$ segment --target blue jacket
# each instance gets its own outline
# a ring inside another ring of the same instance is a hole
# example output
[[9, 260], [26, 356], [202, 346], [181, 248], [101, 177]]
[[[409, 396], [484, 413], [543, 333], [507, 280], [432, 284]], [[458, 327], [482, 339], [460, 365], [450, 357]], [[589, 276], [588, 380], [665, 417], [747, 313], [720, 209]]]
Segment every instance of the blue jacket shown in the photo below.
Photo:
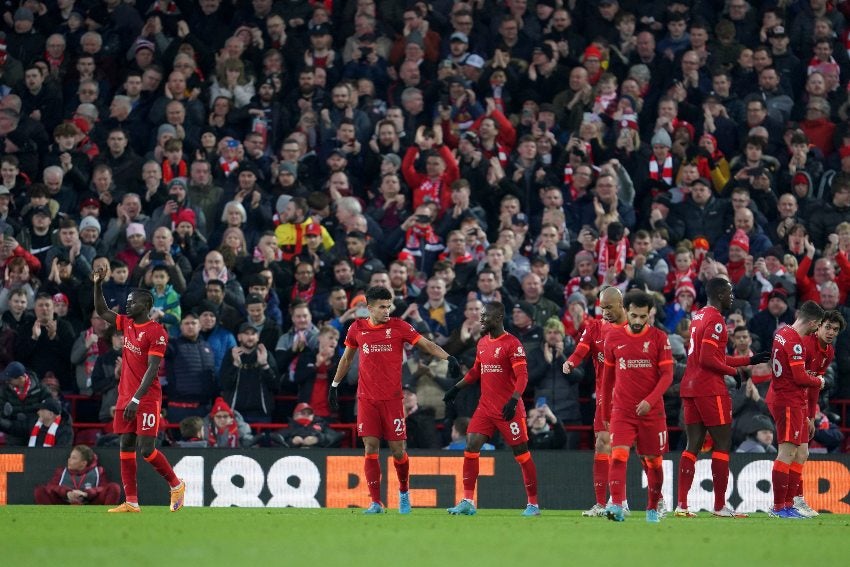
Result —
[[209, 345], [213, 352], [215, 364], [215, 371], [217, 379], [220, 376], [221, 366], [226, 353], [232, 349], [237, 344], [234, 335], [229, 331], [221, 326], [218, 322], [215, 327], [210, 332], [201, 332], [201, 336]]
[[220, 393], [216, 379], [214, 354], [208, 343], [200, 338], [195, 341], [191, 341], [182, 336], [169, 341], [165, 357], [167, 382], [165, 391], [170, 401], [208, 403]]

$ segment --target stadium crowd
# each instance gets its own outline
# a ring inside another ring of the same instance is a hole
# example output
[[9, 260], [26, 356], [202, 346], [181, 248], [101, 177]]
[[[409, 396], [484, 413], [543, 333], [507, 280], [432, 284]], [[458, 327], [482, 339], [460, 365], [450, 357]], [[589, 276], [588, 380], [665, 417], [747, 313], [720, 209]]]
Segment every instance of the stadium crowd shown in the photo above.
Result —
[[[635, 0], [416, 0], [198, 0], [27, 0], [3, 5], [0, 46], [0, 278], [0, 365], [6, 367], [0, 389], [0, 427], [8, 444], [43, 444], [56, 417], [69, 426], [68, 405], [42, 404], [45, 394], [97, 396], [92, 421], [112, 422], [123, 339], [93, 312], [91, 271], [108, 270], [104, 291], [109, 307], [121, 312], [129, 290], [143, 286], [155, 295], [154, 317], [171, 335], [162, 375], [169, 422], [181, 424], [182, 444], [329, 446], [340, 441], [328, 423], [353, 421], [356, 406], [350, 397], [335, 414], [325, 401], [347, 327], [366, 312], [363, 291], [372, 284], [392, 289], [398, 315], [469, 367], [474, 362], [482, 306], [493, 300], [506, 304], [508, 329], [528, 351], [531, 447], [578, 449], [582, 427], [592, 423], [594, 378], [590, 360], [565, 376], [561, 366], [574, 349], [587, 318], [599, 317], [597, 294], [605, 286], [646, 289], [655, 297], [653, 324], [669, 333], [676, 361], [675, 382], [665, 396], [669, 425], [680, 424], [678, 388], [688, 350], [690, 314], [705, 303], [704, 282], [719, 275], [733, 282], [735, 301], [727, 316], [730, 355], [767, 350], [778, 325], [793, 322], [796, 304], [811, 299], [850, 318], [850, 100], [850, 3], [841, 1]], [[477, 387], [465, 389], [448, 411], [441, 400], [448, 387], [447, 364], [413, 350], [403, 370], [410, 447], [459, 446], [477, 400]], [[763, 399], [771, 369], [763, 364], [734, 395], [735, 444], [752, 451], [771, 451], [772, 424]], [[829, 398], [850, 398], [850, 331], [841, 333], [822, 399], [815, 442], [826, 450], [839, 450], [843, 439]], [[287, 422], [291, 426], [277, 435], [252, 436], [248, 424]], [[350, 396], [356, 387], [356, 364], [343, 387]]]

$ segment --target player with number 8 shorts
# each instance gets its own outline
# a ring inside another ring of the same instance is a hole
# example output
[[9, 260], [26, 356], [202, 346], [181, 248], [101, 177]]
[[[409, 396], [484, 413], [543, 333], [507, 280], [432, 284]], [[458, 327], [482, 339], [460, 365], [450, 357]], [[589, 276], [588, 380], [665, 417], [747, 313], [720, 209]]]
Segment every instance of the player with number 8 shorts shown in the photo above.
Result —
[[479, 470], [479, 456], [482, 446], [498, 431], [512, 450], [516, 461], [520, 465], [528, 501], [522, 516], [536, 516], [540, 514], [537, 498], [537, 479], [536, 468], [529, 451], [525, 409], [520, 399], [528, 382], [526, 354], [520, 341], [504, 329], [505, 308], [501, 302], [492, 302], [486, 305], [481, 317], [482, 336], [477, 344], [475, 362], [465, 377], [449, 390], [444, 398], [445, 403], [452, 403], [460, 389], [480, 380], [481, 393], [478, 405], [467, 428], [467, 446], [464, 454], [463, 475], [463, 500], [447, 511], [453, 515], [474, 515], [477, 511], [474, 502], [474, 498]]

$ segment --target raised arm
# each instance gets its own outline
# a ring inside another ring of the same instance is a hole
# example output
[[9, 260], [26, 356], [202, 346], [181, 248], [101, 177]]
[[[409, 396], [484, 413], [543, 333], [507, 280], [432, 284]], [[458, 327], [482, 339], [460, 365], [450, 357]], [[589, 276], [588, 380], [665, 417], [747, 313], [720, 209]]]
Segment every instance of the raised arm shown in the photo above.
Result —
[[92, 272], [94, 303], [95, 310], [99, 316], [113, 326], [116, 324], [117, 314], [108, 308], [105, 301], [102, 290], [102, 286], [105, 275], [100, 269]]

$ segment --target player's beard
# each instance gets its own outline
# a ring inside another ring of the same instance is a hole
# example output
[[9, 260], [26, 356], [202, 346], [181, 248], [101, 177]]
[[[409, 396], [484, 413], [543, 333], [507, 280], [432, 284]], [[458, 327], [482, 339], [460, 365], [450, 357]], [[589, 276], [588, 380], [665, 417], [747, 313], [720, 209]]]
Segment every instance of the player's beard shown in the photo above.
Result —
[[645, 328], [646, 324], [645, 323], [638, 326], [637, 326], [633, 324], [629, 324], [629, 327], [632, 334], [638, 334], [643, 331], [644, 327]]

